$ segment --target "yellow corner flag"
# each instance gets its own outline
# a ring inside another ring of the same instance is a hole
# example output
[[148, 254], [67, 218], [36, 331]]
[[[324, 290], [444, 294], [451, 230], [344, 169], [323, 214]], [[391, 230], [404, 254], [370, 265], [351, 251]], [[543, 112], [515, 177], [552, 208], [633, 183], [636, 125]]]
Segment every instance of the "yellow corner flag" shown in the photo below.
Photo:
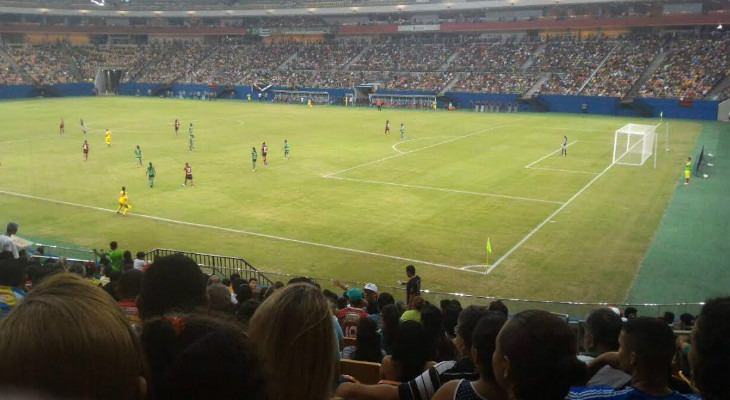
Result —
[[488, 270], [488, 264], [489, 256], [492, 252], [490, 240], [490, 238], [488, 238], [486, 244], [486, 251], [487, 255], [486, 258], [486, 262], [485, 266]]

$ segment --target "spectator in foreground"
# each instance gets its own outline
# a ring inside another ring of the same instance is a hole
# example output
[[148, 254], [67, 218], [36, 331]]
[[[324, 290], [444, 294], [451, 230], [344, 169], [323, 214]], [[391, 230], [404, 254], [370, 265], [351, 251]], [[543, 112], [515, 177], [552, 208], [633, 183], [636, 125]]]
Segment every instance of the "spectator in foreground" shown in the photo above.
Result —
[[395, 336], [400, 320], [396, 306], [391, 304], [384, 307], [381, 311], [381, 328], [380, 332], [381, 340], [381, 346], [387, 355], [392, 355], [393, 348], [395, 341]]
[[141, 251], [137, 252], [135, 257], [133, 261], [133, 265], [134, 269], [139, 270], [143, 270], [146, 263], [145, 259], [144, 261], [145, 253]]
[[377, 323], [379, 328], [382, 328], [382, 312], [384, 308], [388, 305], [395, 304], [395, 300], [392, 294], [385, 292], [378, 294], [377, 301], [377, 313], [370, 313], [369, 318], [373, 319]]
[[450, 381], [443, 385], [434, 395], [433, 400], [471, 400], [476, 399], [507, 400], [506, 392], [497, 384], [492, 367], [492, 359], [496, 344], [496, 337], [508, 318], [501, 312], [491, 311], [480, 320], [473, 332], [473, 345], [471, 349], [471, 358], [477, 368], [479, 379], [475, 381], [471, 381], [464, 379]]
[[636, 318], [637, 316], [638, 311], [636, 308], [632, 307], [627, 307], [624, 311], [624, 318], [628, 320], [631, 319]]
[[119, 298], [118, 304], [135, 329], [141, 326], [141, 320], [139, 316], [138, 308], [136, 303], [136, 299], [140, 292], [143, 278], [143, 273], [140, 271], [132, 269], [122, 274], [116, 287], [116, 293]]
[[439, 363], [429, 369], [414, 379], [396, 386], [386, 385], [367, 385], [352, 383], [342, 383], [337, 390], [336, 395], [343, 398], [350, 398], [362, 400], [430, 400], [443, 383], [453, 380], [464, 379], [472, 381], [479, 378], [470, 356], [472, 347], [473, 332], [479, 320], [488, 314], [488, 308], [474, 305], [470, 305], [465, 308], [459, 316], [456, 343], [463, 357], [456, 361], [447, 361]]
[[151, 381], [150, 386], [151, 398], [159, 400], [204, 399], [251, 400], [266, 399], [266, 380], [261, 361], [253, 344], [239, 326], [224, 320], [202, 315], [181, 314], [174, 316], [166, 316], [146, 321], [141, 338], [149, 361]]
[[172, 312], [187, 313], [193, 312], [196, 308], [203, 307], [207, 304], [205, 276], [194, 260], [179, 254], [175, 254], [157, 258], [144, 274], [141, 291], [137, 303], [141, 317], [145, 319], [157, 316], [162, 316]]
[[573, 387], [568, 395], [568, 399], [627, 399], [632, 398], [674, 400], [684, 400], [692, 398], [678, 393], [670, 389], [669, 384], [671, 363], [674, 356], [675, 346], [675, 340], [673, 332], [664, 320], [646, 317], [637, 317], [627, 322], [624, 326], [619, 337], [620, 348], [618, 352], [607, 352], [598, 357], [588, 365], [589, 375], [606, 365], [623, 370], [632, 376], [630, 387], [617, 390], [606, 386], [590, 387]]
[[364, 300], [362, 291], [357, 288], [351, 288], [347, 290], [346, 294], [348, 301], [348, 306], [339, 310], [335, 313], [345, 337], [356, 337], [359, 319], [368, 317], [367, 313], [364, 309], [366, 305]]
[[585, 380], [586, 366], [576, 358], [576, 340], [568, 325], [558, 317], [546, 311], [528, 310], [514, 315], [505, 325], [498, 336], [496, 348], [493, 358], [493, 370], [498, 383], [507, 392], [510, 399], [519, 400], [563, 400], [572, 385]]
[[381, 363], [380, 374], [380, 379], [398, 382], [404, 382], [415, 378], [424, 371], [433, 366], [436, 353], [435, 347], [429, 339], [428, 333], [420, 323], [413, 321], [402, 321], [399, 325], [395, 337], [395, 343], [393, 349], [393, 354], [384, 358]]
[[730, 297], [708, 299], [702, 308], [694, 326], [691, 337], [692, 345], [689, 355], [689, 359], [692, 366], [693, 382], [704, 400], [723, 400], [730, 399], [730, 381], [727, 374], [730, 369]]
[[73, 274], [56, 274], [48, 277], [33, 289], [24, 302], [18, 306], [0, 322], [0, 352], [4, 361], [0, 364], [0, 386], [5, 390], [18, 390], [40, 396], [51, 395], [55, 398], [128, 400], [145, 398], [147, 383], [144, 357], [141, 346], [128, 321], [114, 301], [100, 289]]
[[443, 323], [443, 316], [440, 309], [431, 304], [425, 304], [421, 311], [421, 323], [426, 330], [432, 343], [436, 350], [435, 361], [439, 362], [457, 359], [457, 350], [454, 344], [448, 338], [445, 331]]
[[209, 311], [216, 313], [221, 313], [220, 317], [233, 315], [234, 306], [229, 293], [227, 287], [217, 282], [216, 284], [208, 285], [206, 289], [208, 300]]
[[361, 318], [358, 322], [358, 332], [355, 346], [347, 346], [342, 351], [342, 358], [347, 359], [353, 359], [359, 361], [364, 361], [378, 363], [387, 355], [381, 348], [380, 336], [378, 332], [377, 322], [369, 318]]
[[25, 270], [24, 261], [11, 259], [4, 259], [0, 261], [0, 318], [4, 317], [11, 310], [22, 303], [26, 295], [23, 289], [26, 275]]
[[[593, 309], [587, 316], [585, 321], [584, 344], [586, 351], [577, 358], [587, 364], [602, 354], [609, 352], [616, 352], [619, 348], [619, 344], [618, 339], [622, 329], [623, 323], [619, 315], [611, 309], [606, 307]], [[605, 385], [615, 388], [622, 388], [630, 382], [631, 376], [622, 371], [607, 365], [598, 370], [590, 379], [587, 386]]]
[[495, 300], [491, 302], [490, 301], [489, 307], [488, 307], [490, 311], [495, 311], [502, 312], [505, 316], [509, 316], [508, 307], [504, 304], [502, 300]]
[[421, 319], [421, 311], [426, 303], [424, 299], [420, 296], [416, 296], [413, 300], [412, 305], [411, 303], [411, 308], [404, 312], [401, 316], [401, 320], [405, 321], [407, 320], [419, 322]]
[[316, 286], [306, 283], [295, 283], [286, 286], [274, 292], [256, 311], [249, 324], [249, 333], [263, 357], [269, 378], [268, 392], [270, 400], [329, 400], [335, 376], [335, 358], [336, 348], [331, 309], [328, 301]]
[[12, 235], [16, 234], [18, 230], [18, 224], [13, 222], [7, 223], [6, 232], [2, 235], [0, 235], [0, 252], [5, 251], [10, 251], [15, 259], [19, 258], [18, 248], [12, 240]]

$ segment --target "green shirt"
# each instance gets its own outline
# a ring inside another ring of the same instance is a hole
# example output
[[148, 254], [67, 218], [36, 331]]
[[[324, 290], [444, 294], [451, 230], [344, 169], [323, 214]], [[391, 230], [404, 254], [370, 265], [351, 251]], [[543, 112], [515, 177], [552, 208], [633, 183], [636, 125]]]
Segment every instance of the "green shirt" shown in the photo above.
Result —
[[122, 251], [117, 249], [118, 250], [112, 250], [109, 254], [109, 258], [112, 264], [112, 269], [116, 271], [120, 271], [121, 269], [123, 256], [123, 252]]
[[401, 126], [400, 128], [400, 132], [402, 135], [405, 131], [405, 130], [404, 126]]
[[687, 161], [685, 165], [685, 169], [686, 171], [690, 171], [691, 169], [691, 165], [692, 165], [691, 161]]
[[136, 158], [140, 158], [142, 157], [142, 153], [140, 148], [136, 148], [135, 151], [135, 156]]
[[284, 149], [285, 151], [289, 151], [289, 147], [290, 147], [288, 142], [284, 144]]
[[251, 154], [252, 161], [256, 161], [257, 159], [257, 153], [256, 151], [252, 151]]
[[193, 127], [191, 126], [189, 126], [188, 131], [188, 133], [192, 133], [193, 131]]
[[154, 167], [148, 165], [147, 172], [148, 177], [154, 177], [155, 175], [155, 171]]

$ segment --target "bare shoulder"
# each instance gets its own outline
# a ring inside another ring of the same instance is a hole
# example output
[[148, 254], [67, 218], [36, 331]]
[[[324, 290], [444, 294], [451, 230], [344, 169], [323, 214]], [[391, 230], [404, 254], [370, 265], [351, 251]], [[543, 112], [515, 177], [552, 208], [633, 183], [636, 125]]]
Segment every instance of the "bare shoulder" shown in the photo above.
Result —
[[443, 385], [439, 388], [432, 398], [432, 400], [453, 400], [460, 380], [451, 380]]

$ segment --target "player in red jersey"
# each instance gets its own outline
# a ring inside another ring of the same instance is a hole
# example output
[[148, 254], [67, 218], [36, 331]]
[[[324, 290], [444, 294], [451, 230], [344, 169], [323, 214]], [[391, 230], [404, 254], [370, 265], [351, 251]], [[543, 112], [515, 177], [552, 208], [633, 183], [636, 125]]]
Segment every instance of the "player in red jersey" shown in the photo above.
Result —
[[84, 161], [87, 161], [88, 159], [89, 147], [87, 140], [85, 140], [83, 144], [82, 149], [83, 153]]
[[64, 125], [65, 127], [64, 121], [65, 120], [61, 119], [59, 129], [59, 134], [63, 134], [64, 132]]
[[177, 136], [178, 132], [178, 131], [180, 124], [178, 119], [176, 119], [174, 123], [174, 128], [176, 136]]
[[184, 169], [183, 169], [185, 173], [185, 180], [182, 186], [186, 186], [187, 181], [190, 180], [192, 188], [194, 185], [193, 180], [192, 169], [190, 165], [186, 162]]
[[265, 142], [262, 143], [261, 152], [262, 156], [264, 165], [268, 165], [267, 160], [268, 147]]
[[385, 129], [385, 130], [384, 134], [387, 135], [389, 134], [390, 130], [389, 120], [386, 120]]

